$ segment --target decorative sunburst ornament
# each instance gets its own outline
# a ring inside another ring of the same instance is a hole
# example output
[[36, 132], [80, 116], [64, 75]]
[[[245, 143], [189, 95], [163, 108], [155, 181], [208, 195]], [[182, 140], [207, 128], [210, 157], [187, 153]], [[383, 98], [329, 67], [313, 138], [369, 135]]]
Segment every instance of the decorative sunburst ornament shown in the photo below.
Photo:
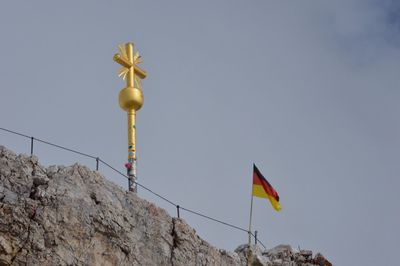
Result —
[[[133, 59], [134, 63], [134, 65], [138, 65], [138, 64], [142, 63], [141, 54], [140, 56], [139, 52], [136, 52]], [[141, 79], [136, 75], [135, 74], [134, 80], [135, 84], [137, 87], [137, 88], [141, 89]]]
[[124, 80], [126, 80], [128, 75], [130, 71], [133, 71], [133, 78], [134, 86], [140, 89], [141, 89], [141, 79], [145, 78], [146, 74], [147, 73], [138, 67], [138, 65], [143, 62], [142, 61], [141, 55], [137, 52], [133, 55], [131, 60], [127, 46], [121, 44], [118, 46], [119, 50], [119, 54], [114, 55], [114, 60], [121, 64], [121, 67], [118, 72], [118, 76], [120, 77]]
[[[129, 61], [129, 59], [127, 55], [126, 49], [124, 45], [121, 44], [118, 46], [121, 58], [122, 58], [127, 61]], [[118, 76], [123, 78], [121, 79], [125, 80], [126, 78], [127, 73], [128, 75], [129, 69], [130, 68], [123, 66], [119, 69], [118, 74]]]

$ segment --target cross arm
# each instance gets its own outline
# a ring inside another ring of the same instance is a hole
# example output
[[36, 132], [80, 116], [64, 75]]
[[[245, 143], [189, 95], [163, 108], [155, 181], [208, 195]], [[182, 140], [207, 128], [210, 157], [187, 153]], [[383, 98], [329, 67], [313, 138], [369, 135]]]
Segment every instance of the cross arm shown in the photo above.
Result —
[[142, 69], [139, 67], [135, 65], [134, 68], [135, 73], [138, 77], [139, 75], [139, 78], [143, 79], [147, 76], [147, 72]]
[[128, 68], [132, 67], [132, 63], [127, 60], [127, 59], [123, 57], [119, 54], [117, 54], [119, 53], [115, 54], [113, 58], [115, 62], [116, 62], [125, 67]]
[[[133, 64], [130, 62], [125, 58], [119, 54], [117, 54], [119, 53], [115, 54], [113, 58], [114, 60], [114, 61], [127, 68], [131, 68]], [[136, 65], [134, 65], [134, 71], [139, 77], [139, 78], [143, 79], [147, 76], [147, 72], [142, 69]]]

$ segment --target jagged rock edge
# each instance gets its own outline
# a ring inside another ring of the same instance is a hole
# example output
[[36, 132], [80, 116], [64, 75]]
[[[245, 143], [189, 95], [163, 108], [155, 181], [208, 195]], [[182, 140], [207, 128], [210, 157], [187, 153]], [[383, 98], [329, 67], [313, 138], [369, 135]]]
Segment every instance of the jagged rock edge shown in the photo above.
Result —
[[[40, 195], [37, 195], [39, 189], [42, 185], [45, 193], [49, 187], [48, 181], [43, 185], [40, 180], [35, 182], [35, 177], [37, 177], [37, 171], [41, 171], [49, 181], [50, 180], [61, 171], [66, 169], [72, 168], [72, 176], [78, 171], [78, 176], [82, 179], [86, 175], [94, 172], [87, 168], [76, 164], [70, 167], [57, 167], [57, 172], [49, 175], [48, 171], [50, 167], [43, 169], [40, 165], [36, 157], [16, 156], [16, 154], [14, 160], [29, 161], [32, 167], [30, 175], [32, 179], [32, 184], [28, 198], [37, 204], [32, 215], [28, 217], [31, 222], [29, 223], [27, 237], [22, 240], [23, 244], [17, 251], [11, 260], [11, 264], [13, 264], [20, 254], [32, 247], [31, 232], [33, 224], [40, 226], [44, 233], [46, 230], [41, 223], [34, 221], [38, 208], [45, 208], [46, 204]], [[176, 250], [179, 250], [181, 244], [178, 235], [176, 224], [178, 221], [186, 226], [186, 224], [180, 219], [170, 217], [171, 229], [170, 235], [172, 239], [172, 243], [170, 249], [169, 261], [170, 265], [174, 265], [176, 260], [179, 263], [175, 265], [185, 265], [180, 261], [176, 259]], [[209, 256], [212, 252], [213, 248], [205, 241], [197, 236], [192, 228], [188, 228], [189, 231], [197, 241], [200, 241], [199, 245], [203, 246], [204, 245], [208, 248]], [[231, 261], [235, 261], [235, 259], [226, 251], [214, 249], [215, 251], [220, 257], [213, 260], [207, 257], [207, 261], [211, 261], [222, 260], [222, 257], [230, 257]], [[124, 255], [124, 263], [131, 252], [129, 249], [125, 250], [122, 246], [118, 245], [118, 247]], [[89, 196], [96, 206], [101, 203], [94, 193]], [[80, 265], [84, 265], [85, 262], [81, 260], [81, 256], [77, 257], [74, 257], [74, 261]], [[58, 192], [58, 188], [56, 188], [55, 196], [62, 197], [64, 198], [67, 193], [67, 189], [60, 195]], [[315, 256], [322, 262], [327, 264], [313, 264], [316, 265], [329, 265], [328, 262], [323, 262], [324, 259], [322, 255], [320, 260], [319, 253]], [[131, 254], [131, 257], [136, 263], [141, 264], [141, 262], [136, 258], [135, 254]], [[53, 254], [66, 264], [67, 262], [58, 254]], [[243, 265], [248, 262], [246, 261], [239, 260], [239, 265]], [[1, 151], [0, 156], [3, 157], [4, 147], [0, 146]], [[2, 205], [6, 195], [2, 195], [0, 198]], [[268, 256], [268, 251], [263, 254], [259, 254], [262, 256]], [[27, 215], [26, 205], [23, 209]], [[29, 202], [25, 200], [23, 202], [25, 205]], [[13, 172], [12, 168], [10, 174], [12, 177]], [[56, 204], [55, 208], [59, 208], [58, 204]], [[277, 265], [275, 264], [264, 264], [267, 265]], [[252, 246], [249, 251], [252, 251]], [[121, 228], [123, 227], [119, 224], [118, 224]], [[163, 239], [167, 242], [169, 240]], [[102, 183], [108, 183], [107, 181]], [[19, 198], [22, 195], [18, 195]], [[128, 201], [128, 198], [124, 199]], [[189, 261], [193, 263], [193, 260]], [[222, 262], [221, 265], [225, 265]], [[158, 209], [155, 210], [157, 213]], [[28, 256], [27, 252], [26, 256]]]

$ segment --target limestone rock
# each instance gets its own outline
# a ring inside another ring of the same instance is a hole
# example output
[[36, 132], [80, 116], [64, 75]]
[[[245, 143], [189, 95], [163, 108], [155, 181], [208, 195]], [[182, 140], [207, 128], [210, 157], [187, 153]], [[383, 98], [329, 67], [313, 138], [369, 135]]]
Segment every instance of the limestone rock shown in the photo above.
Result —
[[[314, 258], [294, 251], [288, 246], [276, 248], [263, 253], [259, 247], [242, 245], [234, 252], [216, 249], [198, 236], [195, 231], [181, 219], [171, 217], [162, 209], [130, 192], [125, 191], [106, 179], [97, 172], [77, 164], [68, 167], [58, 166], [42, 167], [35, 156], [17, 155], [0, 145], [0, 265], [147, 265], [322, 265], [331, 265], [320, 253]], [[296, 257], [304, 259], [296, 261]]]

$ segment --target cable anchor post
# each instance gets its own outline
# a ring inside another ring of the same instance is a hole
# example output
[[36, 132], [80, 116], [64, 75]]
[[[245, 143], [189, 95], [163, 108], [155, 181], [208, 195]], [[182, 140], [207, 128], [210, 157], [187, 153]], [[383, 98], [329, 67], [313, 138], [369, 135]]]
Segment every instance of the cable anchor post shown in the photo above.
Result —
[[96, 171], [100, 170], [99, 169], [99, 162], [100, 158], [98, 157], [96, 157]]
[[30, 145], [31, 151], [30, 149], [31, 156], [33, 156], [34, 142], [35, 137], [34, 139], [34, 137], [30, 137], [31, 140]]

